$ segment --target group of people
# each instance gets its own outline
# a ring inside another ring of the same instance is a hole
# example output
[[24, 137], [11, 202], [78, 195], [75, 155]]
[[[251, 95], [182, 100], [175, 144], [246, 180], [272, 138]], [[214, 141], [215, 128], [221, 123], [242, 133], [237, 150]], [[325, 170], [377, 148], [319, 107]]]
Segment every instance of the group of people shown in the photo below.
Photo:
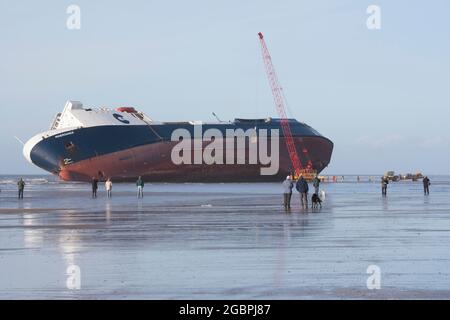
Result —
[[[145, 183], [141, 176], [140, 176], [136, 182], [137, 190], [137, 194], [138, 198], [143, 198], [144, 194], [143, 192]], [[23, 199], [24, 195], [24, 191], [26, 184], [22, 177], [21, 177], [17, 183], [18, 191], [18, 199]], [[99, 181], [97, 178], [93, 177], [91, 182], [92, 190], [92, 197], [93, 199], [97, 198], [97, 193], [98, 189]], [[105, 182], [105, 189], [107, 194], [107, 198], [111, 198], [112, 196], [112, 188], [113, 184], [111, 179], [109, 177]]]
[[[300, 203], [302, 207], [307, 208], [308, 206], [308, 197], [309, 187], [308, 183], [301, 174], [299, 178], [295, 183], [295, 189], [299, 192], [300, 198]], [[284, 209], [290, 209], [291, 205], [292, 191], [294, 187], [294, 181], [291, 175], [288, 175], [282, 185], [283, 186], [284, 204]], [[316, 175], [312, 181], [314, 189], [314, 193], [317, 197], [319, 194], [319, 189], [321, 180]]]
[[[382, 195], [385, 196], [387, 195], [387, 187], [389, 183], [389, 181], [388, 177], [384, 176], [381, 179]], [[424, 195], [429, 195], [429, 187], [431, 184], [431, 183], [430, 179], [426, 176], [422, 180], [424, 192]]]
[[[308, 196], [309, 188], [308, 183], [305, 178], [301, 175], [295, 183], [295, 188], [299, 192], [301, 207], [308, 207]], [[288, 175], [283, 183], [284, 207], [289, 210], [291, 207], [292, 190], [294, 186], [294, 181], [291, 175]], [[143, 198], [144, 194], [143, 193], [145, 183], [141, 176], [136, 180], [137, 192], [137, 198]], [[18, 198], [23, 200], [24, 191], [26, 183], [21, 177], [17, 183], [18, 189]], [[92, 198], [97, 198], [98, 186], [99, 182], [97, 178], [93, 177], [91, 182], [92, 188]], [[111, 179], [109, 177], [105, 182], [105, 188], [108, 198], [112, 198], [112, 188], [113, 184]], [[387, 196], [387, 187], [389, 183], [389, 179], [385, 176], [381, 178], [382, 195]], [[319, 187], [321, 181], [318, 176], [315, 176], [313, 180], [314, 193], [317, 197], [319, 194]], [[422, 180], [425, 195], [429, 195], [429, 187], [431, 183], [430, 179], [426, 176]]]
[[[137, 197], [142, 199], [144, 195], [143, 191], [145, 183], [141, 176], [140, 176], [136, 182], [137, 190]], [[97, 198], [98, 185], [99, 181], [96, 177], [93, 177], [91, 182], [92, 190], [92, 197], [93, 199]], [[111, 198], [112, 196], [112, 188], [113, 184], [111, 178], [108, 178], [105, 182], [105, 189], [107, 193], [107, 198]]]

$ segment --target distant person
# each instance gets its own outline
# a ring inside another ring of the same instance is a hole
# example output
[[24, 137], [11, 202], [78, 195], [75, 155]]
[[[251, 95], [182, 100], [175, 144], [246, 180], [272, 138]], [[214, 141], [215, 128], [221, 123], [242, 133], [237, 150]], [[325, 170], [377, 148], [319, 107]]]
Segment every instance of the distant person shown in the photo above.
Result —
[[112, 182], [110, 178], [109, 177], [105, 183], [105, 188], [107, 192], [107, 197], [110, 198], [112, 197]]
[[360, 182], [360, 176], [358, 174], [357, 178], [357, 182]]
[[291, 200], [293, 186], [293, 183], [291, 177], [292, 176], [287, 176], [285, 180], [282, 185], [283, 189], [284, 197], [284, 207], [285, 209], [289, 209], [292, 207], [290, 206]]
[[427, 195], [429, 195], [429, 187], [431, 184], [430, 180], [426, 175], [423, 179], [424, 194]]
[[98, 180], [94, 177], [93, 177], [91, 182], [92, 188], [92, 198], [97, 198], [98, 182]]
[[382, 177], [381, 179], [382, 191], [382, 195], [386, 196], [387, 194], [387, 186], [389, 183], [389, 181], [387, 177]]
[[318, 195], [319, 195], [319, 188], [321, 180], [319, 178], [317, 174], [313, 180], [313, 186], [315, 191], [314, 193]]
[[24, 178], [20, 178], [17, 184], [18, 188], [18, 197], [19, 199], [23, 199], [25, 184], [24, 180], [22, 179]]
[[308, 206], [308, 195], [309, 187], [307, 182], [303, 177], [301, 174], [300, 177], [296, 184], [296, 189], [300, 194], [300, 201], [302, 206]]
[[144, 182], [141, 176], [140, 175], [137, 181], [136, 180], [136, 184], [138, 191], [138, 195], [137, 193], [138, 198], [143, 198], [143, 194]]

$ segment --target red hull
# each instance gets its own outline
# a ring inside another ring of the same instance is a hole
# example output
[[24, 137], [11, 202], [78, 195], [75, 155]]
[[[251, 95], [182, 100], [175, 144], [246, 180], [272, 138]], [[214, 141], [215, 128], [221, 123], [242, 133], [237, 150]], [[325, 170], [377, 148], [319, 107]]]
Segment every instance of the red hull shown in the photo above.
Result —
[[[292, 166], [284, 139], [280, 139], [279, 162], [279, 172], [275, 175], [261, 175], [260, 171], [261, 165], [238, 164], [228, 165], [209, 165], [205, 164], [199, 165], [175, 165], [171, 159], [171, 153], [173, 146], [178, 142], [164, 142], [141, 146], [126, 150], [92, 158], [62, 167], [59, 174], [62, 179], [68, 181], [90, 181], [94, 176], [101, 179], [109, 177], [116, 181], [130, 181], [141, 175], [146, 181], [183, 182], [246, 182], [279, 181], [292, 171]], [[320, 137], [294, 138], [301, 162], [306, 166], [307, 161], [311, 159], [314, 169], [320, 172], [329, 164], [333, 148], [333, 144], [327, 139]], [[302, 147], [307, 148], [309, 159], [303, 158]]]

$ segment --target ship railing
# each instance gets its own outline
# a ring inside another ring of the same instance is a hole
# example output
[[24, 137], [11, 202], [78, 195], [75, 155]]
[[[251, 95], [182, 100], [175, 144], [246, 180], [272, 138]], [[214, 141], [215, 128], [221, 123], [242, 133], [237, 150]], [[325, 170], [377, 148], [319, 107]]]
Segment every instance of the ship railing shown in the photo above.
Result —
[[55, 117], [50, 128], [50, 130], [54, 130], [58, 128], [61, 118], [62, 113], [58, 113]]
[[150, 130], [162, 141], [164, 140], [160, 134], [152, 127], [153, 120], [148, 117], [143, 113], [142, 112], [138, 112], [132, 115], [138, 118], [145, 123], [146, 123]]

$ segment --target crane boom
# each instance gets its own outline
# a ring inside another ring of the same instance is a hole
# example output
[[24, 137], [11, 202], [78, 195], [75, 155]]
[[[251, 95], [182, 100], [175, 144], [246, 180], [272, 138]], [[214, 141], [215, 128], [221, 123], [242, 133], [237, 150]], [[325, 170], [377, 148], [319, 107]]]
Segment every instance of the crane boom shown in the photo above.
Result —
[[[280, 121], [286, 144], [286, 145], [295, 175], [298, 176], [312, 169], [311, 161], [308, 160], [307, 170], [303, 169], [302, 164], [298, 155], [292, 135], [285, 109], [282, 90], [269, 52], [262, 33], [260, 31], [259, 36], [262, 52], [263, 59], [267, 75], [272, 92], [277, 111], [280, 118]], [[307, 155], [308, 151], [305, 147], [301, 151]]]

